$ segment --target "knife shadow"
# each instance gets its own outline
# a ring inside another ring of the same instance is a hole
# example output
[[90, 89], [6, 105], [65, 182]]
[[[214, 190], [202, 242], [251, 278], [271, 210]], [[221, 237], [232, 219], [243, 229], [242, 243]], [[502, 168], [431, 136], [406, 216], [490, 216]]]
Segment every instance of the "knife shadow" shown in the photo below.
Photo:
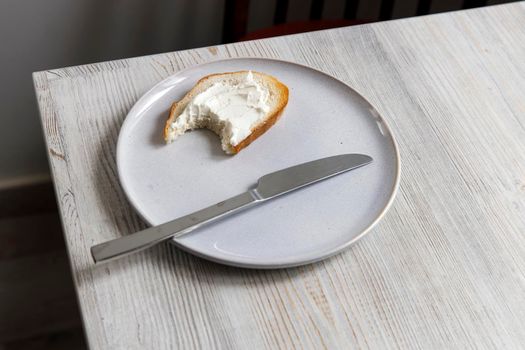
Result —
[[[330, 264], [338, 258], [344, 252], [317, 262], [302, 266], [274, 269], [258, 269], [235, 267], [213, 262], [193, 255], [178, 248], [169, 243], [163, 243], [141, 252], [112, 261], [96, 265], [92, 264], [76, 270], [77, 280], [81, 286], [86, 280], [92, 283], [109, 278], [113, 275], [118, 276], [126, 275], [131, 276], [137, 276], [141, 280], [130, 281], [138, 284], [147, 281], [147, 275], [133, 273], [129, 273], [130, 270], [139, 271], [146, 273], [151, 272], [163, 279], [177, 281], [163, 283], [164, 286], [172, 284], [181, 285], [189, 283], [197, 286], [201, 285], [220, 287], [236, 286], [247, 289], [255, 289], [263, 285], [303, 279], [306, 274], [311, 274], [317, 271], [326, 272], [326, 264]], [[176, 293], [169, 290], [165, 293]]]

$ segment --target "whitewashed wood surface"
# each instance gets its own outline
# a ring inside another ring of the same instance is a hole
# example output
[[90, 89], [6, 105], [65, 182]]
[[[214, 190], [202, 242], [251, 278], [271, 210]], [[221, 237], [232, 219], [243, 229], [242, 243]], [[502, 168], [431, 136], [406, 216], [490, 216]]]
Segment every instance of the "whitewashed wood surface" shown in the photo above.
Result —
[[[34, 73], [35, 84], [74, 277], [88, 341], [92, 349], [241, 349], [456, 348], [517, 348], [525, 345], [525, 126], [525, 3], [513, 4], [229, 45], [198, 49]], [[204, 261], [166, 245], [95, 268], [89, 253], [89, 246], [145, 227], [127, 202], [116, 177], [115, 148], [119, 129], [128, 110], [143, 93], [157, 82], [180, 69], [219, 58], [244, 56], [279, 58], [309, 65], [340, 78], [368, 98], [389, 122], [399, 142], [402, 159], [401, 189], [393, 206], [382, 222], [367, 236], [344, 253], [314, 265], [275, 271], [255, 271], [227, 267]]]

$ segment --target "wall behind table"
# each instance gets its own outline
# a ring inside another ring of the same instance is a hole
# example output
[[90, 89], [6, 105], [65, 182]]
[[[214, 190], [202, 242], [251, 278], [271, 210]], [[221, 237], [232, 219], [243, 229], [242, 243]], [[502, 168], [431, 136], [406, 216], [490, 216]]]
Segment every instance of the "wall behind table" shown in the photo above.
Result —
[[49, 174], [44, 144], [33, 89], [31, 72], [41, 70], [182, 49], [219, 43], [221, 39], [223, 1], [208, 0], [11, 0], [1, 0], [0, 5], [0, 188], [16, 184], [45, 178]]

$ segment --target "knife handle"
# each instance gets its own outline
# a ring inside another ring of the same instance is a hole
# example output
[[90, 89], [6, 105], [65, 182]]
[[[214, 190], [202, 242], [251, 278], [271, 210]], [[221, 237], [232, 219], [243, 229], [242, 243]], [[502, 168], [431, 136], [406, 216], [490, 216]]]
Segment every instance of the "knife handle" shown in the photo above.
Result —
[[95, 263], [106, 261], [145, 249], [165, 240], [175, 237], [179, 237], [194, 230], [199, 227], [249, 207], [261, 201], [256, 191], [252, 190], [238, 195], [216, 204], [166, 223], [156, 226], [91, 247], [91, 253]]

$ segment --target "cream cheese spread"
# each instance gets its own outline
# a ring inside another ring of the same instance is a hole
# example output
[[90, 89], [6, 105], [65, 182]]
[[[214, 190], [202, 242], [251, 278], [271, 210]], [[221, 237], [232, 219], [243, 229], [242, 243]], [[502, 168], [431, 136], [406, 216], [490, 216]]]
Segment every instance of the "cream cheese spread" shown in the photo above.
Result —
[[251, 70], [243, 81], [236, 83], [230, 83], [223, 81], [215, 83], [192, 98], [183, 111], [170, 126], [168, 141], [172, 141], [179, 135], [190, 129], [201, 127], [207, 127], [220, 134], [223, 139], [223, 146], [227, 141], [234, 147], [251, 134], [253, 128], [261, 122], [270, 109], [269, 102], [269, 90], [254, 79]]

